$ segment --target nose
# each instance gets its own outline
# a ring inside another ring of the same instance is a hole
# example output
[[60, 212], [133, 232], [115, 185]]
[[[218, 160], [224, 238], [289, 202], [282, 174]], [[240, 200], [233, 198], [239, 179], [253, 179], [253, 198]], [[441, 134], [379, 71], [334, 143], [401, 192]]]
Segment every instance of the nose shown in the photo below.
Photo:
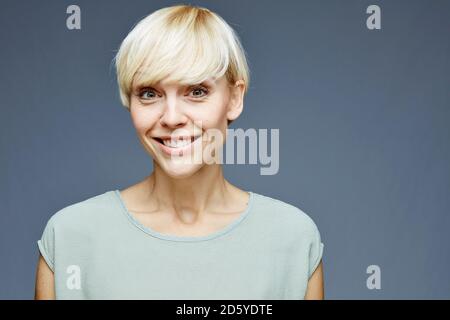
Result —
[[185, 125], [187, 121], [186, 115], [182, 112], [180, 103], [175, 96], [168, 96], [164, 105], [161, 117], [160, 118], [160, 123], [162, 127], [176, 128], [181, 127]]

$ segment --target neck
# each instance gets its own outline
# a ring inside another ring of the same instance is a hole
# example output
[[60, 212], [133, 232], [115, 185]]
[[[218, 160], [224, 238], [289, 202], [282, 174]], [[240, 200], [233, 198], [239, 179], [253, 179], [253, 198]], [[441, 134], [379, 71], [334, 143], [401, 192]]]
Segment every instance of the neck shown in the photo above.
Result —
[[157, 204], [155, 205], [162, 210], [167, 210], [174, 213], [182, 220], [186, 220], [195, 221], [201, 215], [206, 212], [211, 212], [217, 210], [217, 208], [226, 208], [232, 193], [232, 187], [224, 178], [221, 164], [214, 164], [204, 166], [194, 174], [184, 178], [174, 178], [166, 174], [162, 168], [154, 161], [154, 170], [151, 175], [146, 178], [145, 185], [145, 196], [147, 200]]

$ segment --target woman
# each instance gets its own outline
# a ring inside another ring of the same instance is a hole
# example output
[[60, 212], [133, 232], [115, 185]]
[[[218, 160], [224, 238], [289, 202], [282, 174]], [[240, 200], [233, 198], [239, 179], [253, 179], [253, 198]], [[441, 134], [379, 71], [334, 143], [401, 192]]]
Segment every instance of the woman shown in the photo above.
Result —
[[244, 51], [236, 33], [221, 17], [207, 9], [188, 5], [179, 5], [161, 9], [141, 20], [125, 38], [115, 58], [121, 101], [128, 110], [141, 143], [153, 159], [154, 171], [140, 182], [123, 190], [112, 190], [61, 209], [50, 218], [38, 243], [40, 254], [37, 272], [35, 299], [323, 299], [322, 243], [318, 229], [312, 219], [298, 208], [276, 199], [236, 187], [224, 178], [221, 164], [215, 161], [225, 140], [227, 127], [243, 111], [243, 99], [249, 85], [249, 73]]

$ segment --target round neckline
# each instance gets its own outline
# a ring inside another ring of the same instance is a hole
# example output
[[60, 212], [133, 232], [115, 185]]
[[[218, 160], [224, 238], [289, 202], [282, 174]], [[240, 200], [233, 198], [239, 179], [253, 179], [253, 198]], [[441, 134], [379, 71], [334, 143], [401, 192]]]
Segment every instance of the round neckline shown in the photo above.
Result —
[[163, 240], [174, 241], [189, 242], [204, 241], [213, 239], [230, 232], [238, 226], [249, 214], [253, 206], [254, 198], [254, 193], [250, 191], [245, 191], [249, 194], [249, 198], [246, 209], [240, 214], [240, 216], [224, 227], [219, 230], [204, 236], [178, 236], [160, 233], [144, 225], [139, 221], [129, 212], [121, 195], [119, 190], [117, 189], [111, 191], [111, 192], [120, 205], [121, 210], [126, 216], [131, 223], [142, 231], [152, 236]]

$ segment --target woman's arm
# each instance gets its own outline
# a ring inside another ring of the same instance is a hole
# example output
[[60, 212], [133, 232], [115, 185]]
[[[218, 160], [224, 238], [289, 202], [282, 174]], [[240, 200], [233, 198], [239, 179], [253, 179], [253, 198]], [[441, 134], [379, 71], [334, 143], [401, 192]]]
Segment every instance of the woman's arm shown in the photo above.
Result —
[[324, 298], [324, 294], [323, 273], [323, 265], [322, 261], [321, 261], [314, 272], [311, 276], [308, 282], [307, 289], [304, 299], [307, 300], [323, 300]]
[[40, 254], [37, 268], [36, 277], [35, 295], [34, 300], [55, 300], [54, 279], [54, 275], [52, 271], [47, 264], [42, 256]]

